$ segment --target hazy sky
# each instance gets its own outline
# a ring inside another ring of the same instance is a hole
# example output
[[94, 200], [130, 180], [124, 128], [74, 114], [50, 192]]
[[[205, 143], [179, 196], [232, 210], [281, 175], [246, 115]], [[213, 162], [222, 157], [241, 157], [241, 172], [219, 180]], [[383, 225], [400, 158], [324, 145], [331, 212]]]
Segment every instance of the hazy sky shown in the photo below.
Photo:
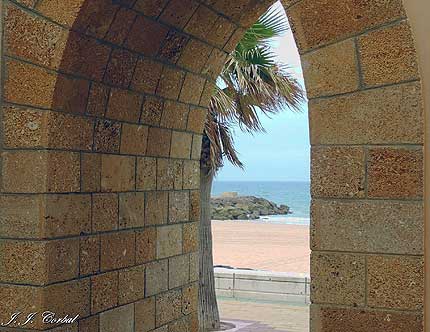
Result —
[[[309, 181], [310, 153], [307, 106], [303, 105], [303, 113], [294, 113], [288, 110], [270, 118], [262, 117], [262, 122], [268, 133], [251, 135], [242, 132], [238, 129], [235, 130], [235, 142], [241, 158], [245, 165], [244, 171], [231, 165], [226, 161], [225, 165], [217, 176], [217, 180], [246, 181], [275, 181], [298, 180]], [[299, 55], [291, 31], [274, 42], [274, 50], [281, 61], [288, 64], [303, 84], [303, 80]]]

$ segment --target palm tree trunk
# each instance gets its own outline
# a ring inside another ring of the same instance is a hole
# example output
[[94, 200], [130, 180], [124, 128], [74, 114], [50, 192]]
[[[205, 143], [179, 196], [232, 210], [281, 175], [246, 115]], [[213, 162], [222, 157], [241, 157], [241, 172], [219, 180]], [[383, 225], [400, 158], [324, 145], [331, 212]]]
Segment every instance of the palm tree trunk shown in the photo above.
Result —
[[200, 243], [199, 260], [200, 269], [199, 296], [199, 331], [202, 332], [217, 330], [220, 328], [220, 321], [218, 307], [216, 298], [213, 262], [212, 233], [211, 224], [211, 214], [210, 199], [212, 186], [214, 175], [206, 167], [201, 167], [200, 183], [201, 197], [201, 208], [200, 231], [199, 239]]

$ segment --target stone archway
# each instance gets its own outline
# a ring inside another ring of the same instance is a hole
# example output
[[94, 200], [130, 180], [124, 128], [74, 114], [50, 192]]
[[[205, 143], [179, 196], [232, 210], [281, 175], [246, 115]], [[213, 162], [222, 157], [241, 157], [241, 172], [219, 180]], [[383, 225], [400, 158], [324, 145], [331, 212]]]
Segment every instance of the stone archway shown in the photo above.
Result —
[[[198, 170], [201, 134], [212, 89], [227, 52], [232, 50], [244, 30], [274, 1], [178, 0], [75, 0], [62, 3], [55, 0], [3, 0], [3, 71], [0, 245], [0, 317], [4, 320], [18, 309], [23, 313], [46, 310], [83, 317], [73, 331], [196, 331], [197, 272]], [[400, 0], [289, 1], [284, 2], [302, 57], [309, 97], [312, 151], [312, 270], [313, 284], [312, 331], [422, 331], [423, 298], [423, 148], [423, 126], [419, 76], [412, 35]], [[38, 319], [28, 329], [50, 329]]]

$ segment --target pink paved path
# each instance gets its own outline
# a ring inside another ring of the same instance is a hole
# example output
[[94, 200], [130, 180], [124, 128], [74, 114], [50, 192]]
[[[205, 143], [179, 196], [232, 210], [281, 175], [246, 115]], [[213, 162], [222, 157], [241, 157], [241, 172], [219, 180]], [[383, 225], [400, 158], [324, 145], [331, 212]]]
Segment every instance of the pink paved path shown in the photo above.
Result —
[[214, 253], [214, 265], [226, 265], [238, 268], [248, 268], [284, 272], [309, 273], [309, 227], [300, 225], [270, 224], [259, 222], [219, 221], [213, 221]]

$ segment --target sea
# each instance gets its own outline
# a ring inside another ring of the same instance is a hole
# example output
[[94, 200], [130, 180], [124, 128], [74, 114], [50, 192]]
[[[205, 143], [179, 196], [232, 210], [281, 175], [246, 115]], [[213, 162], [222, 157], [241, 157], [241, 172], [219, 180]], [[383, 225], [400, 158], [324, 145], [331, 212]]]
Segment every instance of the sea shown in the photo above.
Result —
[[214, 180], [211, 196], [218, 196], [225, 192], [236, 192], [242, 196], [253, 196], [265, 198], [278, 204], [284, 204], [290, 207], [292, 213], [287, 215], [276, 215], [263, 217], [256, 222], [265, 222], [287, 224], [292, 224], [309, 225], [310, 221], [310, 182], [290, 181], [281, 182], [269, 181], [220, 181]]

